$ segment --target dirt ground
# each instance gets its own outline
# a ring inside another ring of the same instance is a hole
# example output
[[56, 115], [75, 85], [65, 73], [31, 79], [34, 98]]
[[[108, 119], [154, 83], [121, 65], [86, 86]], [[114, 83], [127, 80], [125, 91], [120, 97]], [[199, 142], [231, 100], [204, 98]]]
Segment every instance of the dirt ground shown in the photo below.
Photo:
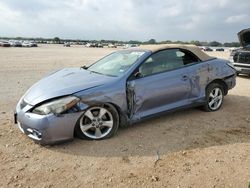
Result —
[[[225, 97], [224, 106], [216, 113], [206, 113], [197, 108], [175, 112], [161, 117], [140, 123], [128, 128], [120, 129], [117, 135], [110, 139], [101, 141], [88, 141], [77, 139], [72, 142], [54, 146], [43, 147], [35, 143], [20, 132], [13, 122], [13, 111], [18, 100], [30, 86], [51, 71], [66, 67], [78, 67], [92, 62], [115, 49], [89, 49], [79, 46], [67, 48], [55, 45], [34, 48], [0, 48], [0, 187], [116, 187], [177, 187], [181, 188], [198, 187], [219, 187], [248, 188], [250, 178], [250, 77], [237, 76], [237, 86]], [[227, 58], [229, 54], [225, 52], [209, 53], [214, 56]]]

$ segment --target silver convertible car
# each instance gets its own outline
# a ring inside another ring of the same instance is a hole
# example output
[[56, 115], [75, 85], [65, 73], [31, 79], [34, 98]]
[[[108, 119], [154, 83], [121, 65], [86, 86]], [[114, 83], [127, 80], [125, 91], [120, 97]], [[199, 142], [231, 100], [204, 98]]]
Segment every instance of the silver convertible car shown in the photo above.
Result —
[[127, 126], [139, 121], [167, 112], [188, 107], [201, 106], [209, 112], [218, 110], [222, 105], [224, 97], [236, 84], [236, 72], [234, 68], [228, 61], [211, 57], [201, 51], [198, 47], [189, 45], [152, 45], [118, 51], [111, 54], [105, 57], [88, 67], [74, 68], [66, 68], [55, 72], [45, 77], [32, 86], [24, 95], [17, 104], [15, 116], [15, 121], [22, 132], [35, 141], [41, 144], [52, 144], [63, 141], [73, 139], [75, 135], [84, 139], [92, 139], [96, 140], [108, 138], [115, 134], [119, 127]]

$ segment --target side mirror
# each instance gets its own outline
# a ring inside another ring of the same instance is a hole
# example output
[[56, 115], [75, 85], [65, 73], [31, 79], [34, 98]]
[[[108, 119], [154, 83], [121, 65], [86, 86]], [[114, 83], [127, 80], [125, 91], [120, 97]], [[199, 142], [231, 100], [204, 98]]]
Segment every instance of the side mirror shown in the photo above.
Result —
[[143, 76], [140, 72], [136, 72], [134, 75], [135, 78], [142, 78]]
[[82, 66], [79, 68], [85, 69], [89, 68], [85, 65], [83, 66]]

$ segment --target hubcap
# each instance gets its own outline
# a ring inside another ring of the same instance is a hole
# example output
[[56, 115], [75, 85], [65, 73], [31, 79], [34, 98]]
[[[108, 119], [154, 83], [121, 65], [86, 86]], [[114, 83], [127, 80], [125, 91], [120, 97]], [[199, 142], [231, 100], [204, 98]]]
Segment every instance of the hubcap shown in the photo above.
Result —
[[113, 117], [111, 113], [105, 108], [101, 107], [94, 107], [89, 109], [84, 113], [84, 114], [80, 120], [80, 128], [83, 134], [88, 137], [94, 139], [99, 139], [104, 137], [109, 134], [112, 129], [113, 125]]
[[209, 97], [209, 102], [208, 104], [210, 109], [212, 110], [216, 110], [221, 106], [223, 98], [223, 94], [221, 89], [219, 88], [215, 88], [210, 92]]

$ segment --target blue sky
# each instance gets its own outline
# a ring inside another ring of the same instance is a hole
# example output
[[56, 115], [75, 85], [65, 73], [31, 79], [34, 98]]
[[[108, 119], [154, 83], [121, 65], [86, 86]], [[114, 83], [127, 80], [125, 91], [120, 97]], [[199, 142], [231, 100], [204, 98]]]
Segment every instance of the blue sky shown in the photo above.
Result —
[[90, 39], [137, 40], [145, 41], [153, 38], [158, 41], [167, 40], [179, 40], [188, 41], [193, 40], [210, 41], [215, 40], [223, 42], [227, 42], [238, 41], [236, 33], [242, 29], [250, 27], [250, 0], [183, 0], [88, 0], [0, 0], [0, 36], [4, 36], [45, 37], [54, 37], [80, 39]]

